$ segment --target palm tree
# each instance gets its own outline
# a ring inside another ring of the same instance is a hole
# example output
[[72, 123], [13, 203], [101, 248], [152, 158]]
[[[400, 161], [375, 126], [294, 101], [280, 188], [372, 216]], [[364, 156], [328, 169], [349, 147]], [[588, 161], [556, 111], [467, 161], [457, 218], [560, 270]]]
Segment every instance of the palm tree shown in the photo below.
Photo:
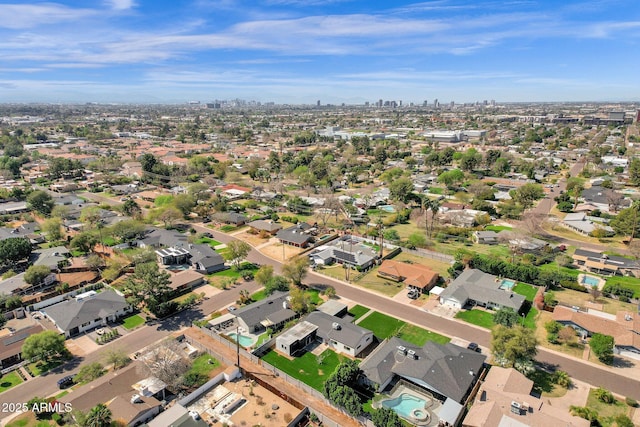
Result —
[[87, 417], [85, 427], [110, 427], [112, 420], [112, 413], [110, 409], [108, 409], [106, 405], [102, 403], [99, 403], [91, 409]]

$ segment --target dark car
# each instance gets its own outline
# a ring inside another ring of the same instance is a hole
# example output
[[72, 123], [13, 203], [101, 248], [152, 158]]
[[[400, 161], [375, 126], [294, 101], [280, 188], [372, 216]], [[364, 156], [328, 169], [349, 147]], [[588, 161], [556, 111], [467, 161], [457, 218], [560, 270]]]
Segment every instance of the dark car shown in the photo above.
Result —
[[60, 389], [64, 389], [69, 387], [73, 385], [74, 383], [74, 376], [66, 376], [58, 380], [57, 384], [59, 388]]
[[205, 232], [207, 233], [203, 233], [202, 236], [202, 237], [207, 238], [213, 238], [213, 235], [211, 233]]
[[472, 342], [468, 344], [467, 349], [480, 353], [481, 351], [481, 349], [477, 343], [473, 342]]

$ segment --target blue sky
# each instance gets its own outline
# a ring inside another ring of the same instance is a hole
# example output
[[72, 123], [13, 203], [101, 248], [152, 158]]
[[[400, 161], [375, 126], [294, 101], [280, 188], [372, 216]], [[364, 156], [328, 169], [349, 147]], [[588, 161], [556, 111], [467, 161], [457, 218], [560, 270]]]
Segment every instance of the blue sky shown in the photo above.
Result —
[[640, 4], [639, 0], [549, 1], [436, 0], [423, 2], [368, 0], [73, 0], [42, 2], [0, 2], [0, 102], [154, 102], [167, 103], [237, 98], [267, 102], [304, 104], [321, 103], [360, 103], [382, 99], [421, 103], [425, 100], [468, 102], [494, 99], [499, 102], [522, 101], [640, 101]]

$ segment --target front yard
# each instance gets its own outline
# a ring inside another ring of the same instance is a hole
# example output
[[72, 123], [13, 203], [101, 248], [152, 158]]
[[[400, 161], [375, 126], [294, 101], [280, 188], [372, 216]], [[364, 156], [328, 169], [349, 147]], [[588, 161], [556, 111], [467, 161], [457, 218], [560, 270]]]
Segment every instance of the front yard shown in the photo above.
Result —
[[22, 378], [18, 374], [15, 370], [3, 376], [0, 380], [0, 393], [4, 392], [9, 389], [23, 382]]
[[349, 311], [349, 312], [353, 317], [354, 315], [354, 321], [358, 319], [371, 310], [367, 307], [362, 306], [360, 305], [354, 305]]
[[267, 353], [263, 356], [263, 360], [293, 377], [303, 382], [318, 391], [322, 391], [325, 382], [344, 358], [328, 348], [318, 357], [307, 351], [303, 356], [289, 359], [272, 350]]
[[450, 338], [394, 318], [375, 311], [361, 321], [358, 325], [373, 332], [376, 337], [383, 339], [390, 337], [394, 335], [410, 343], [418, 346], [422, 346], [428, 341], [433, 341], [442, 344], [449, 342]]
[[128, 330], [131, 330], [139, 326], [144, 324], [145, 320], [139, 315], [132, 315], [134, 316], [130, 316], [123, 319], [123, 327]]
[[617, 425], [620, 425], [615, 422], [616, 416], [625, 415], [631, 419], [636, 409], [629, 406], [623, 401], [616, 399], [610, 404], [600, 401], [597, 397], [595, 388], [591, 388], [589, 394], [586, 405], [586, 407], [596, 411], [598, 415], [597, 420], [601, 426], [606, 427]]

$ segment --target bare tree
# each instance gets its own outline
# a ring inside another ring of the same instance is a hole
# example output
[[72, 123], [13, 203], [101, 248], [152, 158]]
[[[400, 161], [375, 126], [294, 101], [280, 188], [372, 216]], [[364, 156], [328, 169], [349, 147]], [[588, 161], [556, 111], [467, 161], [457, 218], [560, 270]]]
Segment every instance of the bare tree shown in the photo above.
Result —
[[589, 290], [592, 300], [592, 302], [596, 303], [598, 299], [602, 293], [598, 286], [599, 285], [592, 285]]
[[609, 208], [613, 212], [618, 212], [622, 206], [622, 202], [624, 198], [623, 195], [613, 190], [607, 190], [605, 194], [606, 194], [606, 198]]
[[174, 390], [178, 390], [182, 383], [181, 376], [189, 369], [190, 365], [189, 361], [183, 356], [184, 351], [178, 341], [174, 339], [167, 339], [151, 347], [141, 358], [146, 368], [151, 374], [167, 384], [168, 388]]
[[530, 234], [539, 234], [542, 230], [542, 226], [546, 218], [545, 214], [529, 211], [523, 214], [521, 222], [524, 229]]

